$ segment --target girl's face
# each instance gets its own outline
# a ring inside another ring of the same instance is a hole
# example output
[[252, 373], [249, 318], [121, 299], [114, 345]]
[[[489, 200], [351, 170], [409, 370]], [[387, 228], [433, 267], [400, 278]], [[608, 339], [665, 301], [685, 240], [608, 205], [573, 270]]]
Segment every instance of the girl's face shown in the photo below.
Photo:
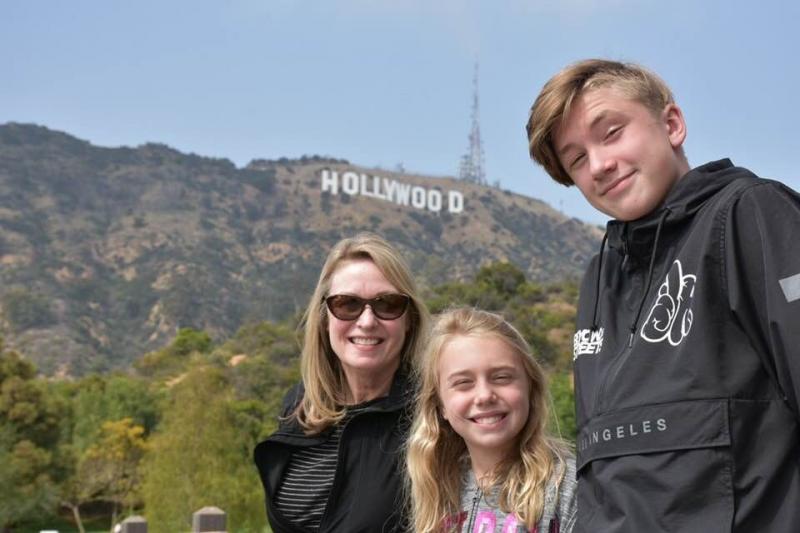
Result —
[[519, 354], [499, 338], [491, 336], [478, 337], [470, 336], [456, 336], [447, 343], [441, 352], [438, 363], [439, 378], [438, 392], [442, 407], [442, 414], [454, 430], [464, 439], [473, 462], [496, 465], [511, 452], [530, 414], [529, 398], [530, 392], [529, 380]]

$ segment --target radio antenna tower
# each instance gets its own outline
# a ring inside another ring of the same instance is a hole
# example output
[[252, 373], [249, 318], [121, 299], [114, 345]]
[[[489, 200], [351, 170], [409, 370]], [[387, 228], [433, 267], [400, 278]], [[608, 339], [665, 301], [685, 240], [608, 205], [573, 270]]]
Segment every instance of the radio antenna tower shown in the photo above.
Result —
[[469, 143], [468, 152], [462, 156], [459, 167], [459, 178], [466, 181], [483, 185], [487, 184], [485, 173], [485, 168], [484, 153], [481, 139], [479, 121], [478, 66], [476, 61], [474, 70], [473, 87], [473, 100], [471, 116], [471, 129], [468, 137]]

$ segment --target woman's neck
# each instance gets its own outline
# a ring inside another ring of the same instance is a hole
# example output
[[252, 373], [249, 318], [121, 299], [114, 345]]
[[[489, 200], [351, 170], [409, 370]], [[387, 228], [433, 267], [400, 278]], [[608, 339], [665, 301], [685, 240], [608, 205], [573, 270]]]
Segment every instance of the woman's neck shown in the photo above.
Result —
[[392, 367], [378, 372], [373, 371], [365, 372], [360, 372], [349, 369], [345, 370], [345, 376], [348, 388], [347, 404], [355, 405], [389, 395], [393, 379], [399, 364]]

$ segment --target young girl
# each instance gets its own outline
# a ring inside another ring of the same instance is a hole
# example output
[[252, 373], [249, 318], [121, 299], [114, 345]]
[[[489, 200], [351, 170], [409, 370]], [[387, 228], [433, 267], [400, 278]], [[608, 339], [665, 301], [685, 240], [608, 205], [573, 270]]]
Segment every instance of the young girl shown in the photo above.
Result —
[[500, 316], [479, 310], [462, 308], [446, 312], [438, 318], [420, 366], [420, 387], [407, 455], [412, 511], [412, 530], [418, 533], [461, 532], [468, 533], [571, 532], [575, 519], [575, 463], [565, 444], [546, 433], [548, 396], [544, 374], [521, 335]]

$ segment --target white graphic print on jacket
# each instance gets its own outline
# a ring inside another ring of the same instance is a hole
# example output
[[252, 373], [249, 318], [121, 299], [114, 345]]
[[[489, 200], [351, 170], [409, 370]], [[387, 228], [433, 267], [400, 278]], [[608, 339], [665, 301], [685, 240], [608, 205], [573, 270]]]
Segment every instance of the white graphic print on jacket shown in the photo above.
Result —
[[645, 340], [652, 343], [667, 341], [673, 346], [678, 346], [688, 334], [693, 324], [692, 300], [697, 276], [690, 274], [684, 274], [680, 260], [675, 260], [658, 291], [657, 299], [649, 312], [639, 335]]
[[577, 359], [580, 355], [596, 354], [601, 352], [603, 342], [604, 330], [602, 327], [596, 330], [592, 329], [583, 329], [579, 330], [574, 334], [573, 341], [573, 360]]

